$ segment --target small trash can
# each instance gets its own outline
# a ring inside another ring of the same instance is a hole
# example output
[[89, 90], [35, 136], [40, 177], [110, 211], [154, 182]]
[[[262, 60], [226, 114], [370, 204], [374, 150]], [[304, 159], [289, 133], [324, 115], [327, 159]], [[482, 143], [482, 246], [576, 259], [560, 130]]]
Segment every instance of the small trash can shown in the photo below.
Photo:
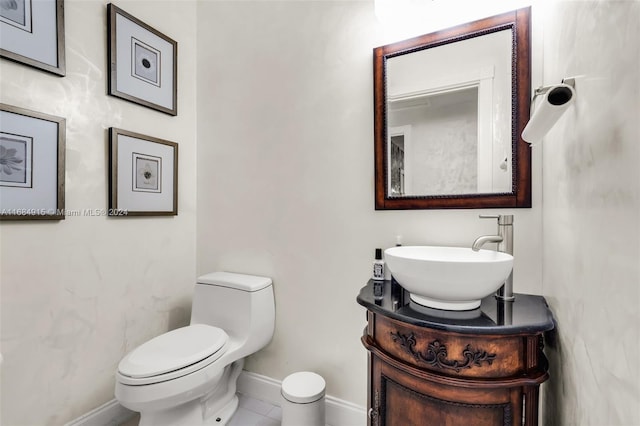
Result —
[[297, 372], [288, 376], [283, 380], [281, 389], [282, 401], [282, 426], [325, 426], [325, 380], [318, 374], [311, 372]]

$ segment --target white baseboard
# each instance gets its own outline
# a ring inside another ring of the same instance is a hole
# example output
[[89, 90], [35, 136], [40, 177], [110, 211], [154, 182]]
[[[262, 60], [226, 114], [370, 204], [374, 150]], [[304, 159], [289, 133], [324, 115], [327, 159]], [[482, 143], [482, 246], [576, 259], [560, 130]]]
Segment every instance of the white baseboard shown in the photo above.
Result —
[[66, 424], [65, 426], [117, 426], [134, 416], [136, 413], [122, 406], [114, 398], [112, 400], [72, 421]]
[[[281, 381], [276, 380], [265, 376], [243, 370], [239, 377], [237, 387], [237, 391], [250, 397], [264, 401], [274, 405], [281, 406]], [[117, 426], [131, 418], [136, 413], [120, 405], [120, 404], [114, 399], [66, 424], [65, 426]], [[366, 426], [366, 411], [364, 407], [327, 395], [325, 399], [326, 405], [326, 423], [333, 426]]]
[[[274, 405], [281, 405], [281, 381], [243, 370], [239, 377], [237, 391], [250, 397], [264, 401]], [[362, 407], [344, 400], [327, 395], [325, 398], [326, 406], [326, 421], [328, 425], [335, 426], [363, 426], [367, 424], [366, 415], [366, 409]]]
[[266, 376], [244, 370], [243, 370], [238, 378], [237, 387], [238, 392], [242, 393], [250, 397], [275, 405], [281, 406], [281, 395], [280, 391], [281, 387], [281, 381], [276, 380]]

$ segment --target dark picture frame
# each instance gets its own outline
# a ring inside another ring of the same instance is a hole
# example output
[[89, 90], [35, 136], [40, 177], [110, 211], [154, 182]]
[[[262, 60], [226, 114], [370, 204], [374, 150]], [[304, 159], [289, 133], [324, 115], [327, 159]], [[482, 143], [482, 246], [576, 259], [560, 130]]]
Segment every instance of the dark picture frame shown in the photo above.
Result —
[[66, 119], [18, 107], [0, 103], [0, 211], [0, 220], [14, 220], [41, 219], [60, 220], [65, 219], [65, 161]]
[[125, 130], [111, 127], [109, 133], [109, 215], [114, 217], [133, 216], [165, 216], [178, 214], [178, 144], [170, 141]]
[[66, 76], [65, 43], [64, 0], [8, 0], [8, 7], [0, 7], [0, 56], [7, 59], [60, 76]]
[[108, 94], [173, 116], [177, 116], [177, 42], [116, 6], [110, 3], [107, 7], [108, 23], [107, 48], [109, 57], [108, 84]]

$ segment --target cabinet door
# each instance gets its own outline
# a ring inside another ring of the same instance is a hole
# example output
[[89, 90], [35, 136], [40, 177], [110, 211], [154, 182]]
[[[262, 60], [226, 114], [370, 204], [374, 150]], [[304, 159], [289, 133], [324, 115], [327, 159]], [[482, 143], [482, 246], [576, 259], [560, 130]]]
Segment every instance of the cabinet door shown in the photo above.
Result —
[[512, 425], [514, 416], [511, 401], [511, 392], [504, 390], [476, 390], [452, 389], [411, 376], [392, 367], [376, 357], [372, 356], [373, 369], [371, 426], [491, 426]]

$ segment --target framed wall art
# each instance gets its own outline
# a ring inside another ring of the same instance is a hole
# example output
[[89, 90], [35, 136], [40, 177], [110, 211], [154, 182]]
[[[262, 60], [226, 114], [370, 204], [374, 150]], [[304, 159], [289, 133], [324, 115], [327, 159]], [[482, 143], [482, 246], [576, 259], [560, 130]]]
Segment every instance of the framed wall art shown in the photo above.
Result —
[[0, 220], [43, 219], [61, 220], [65, 218], [64, 210], [65, 206], [64, 190], [65, 178], [65, 134], [66, 120], [62, 118], [0, 103]]
[[24, 64], [61, 76], [65, 76], [65, 46], [64, 23], [64, 0], [0, 0], [0, 56]]
[[177, 42], [112, 4], [108, 4], [108, 43], [109, 61], [108, 94], [120, 98], [175, 116], [177, 114]]
[[129, 216], [178, 215], [178, 209], [178, 143], [115, 128], [109, 128], [109, 168], [110, 172], [109, 187], [109, 216]]

